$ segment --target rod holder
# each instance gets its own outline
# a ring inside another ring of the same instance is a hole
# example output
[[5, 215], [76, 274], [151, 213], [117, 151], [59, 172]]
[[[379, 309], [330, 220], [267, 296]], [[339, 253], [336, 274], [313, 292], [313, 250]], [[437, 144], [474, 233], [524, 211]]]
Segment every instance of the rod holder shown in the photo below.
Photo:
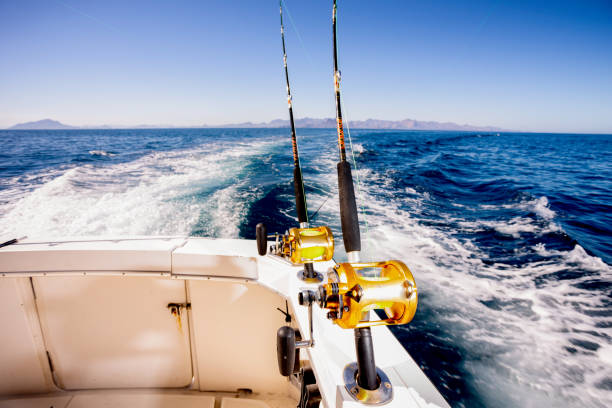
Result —
[[358, 380], [361, 376], [356, 361], [345, 366], [343, 373], [343, 378], [345, 385], [345, 387], [351, 397], [362, 404], [371, 405], [381, 405], [386, 403], [393, 399], [393, 389], [392, 384], [388, 377], [380, 368], [376, 367], [375, 368], [376, 377], [379, 385], [373, 390], [369, 390], [360, 386]]
[[314, 265], [311, 263], [306, 263], [303, 270], [298, 273], [298, 278], [303, 281], [307, 283], [319, 283], [323, 281], [324, 277], [322, 273], [318, 272], [314, 269]]

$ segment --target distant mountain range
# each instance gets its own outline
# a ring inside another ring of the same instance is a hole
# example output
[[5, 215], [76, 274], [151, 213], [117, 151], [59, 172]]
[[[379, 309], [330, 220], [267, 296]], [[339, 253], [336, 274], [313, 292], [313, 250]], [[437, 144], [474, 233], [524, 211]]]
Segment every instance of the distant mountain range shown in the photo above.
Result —
[[63, 124], [57, 121], [50, 119], [44, 119], [42, 120], [18, 124], [8, 128], [8, 129], [13, 130], [40, 130], [69, 129], [75, 129], [75, 127]]
[[148, 128], [170, 128], [175, 127], [170, 125], [147, 125], [125, 126], [99, 125], [95, 126], [75, 126], [67, 125], [51, 119], [44, 119], [37, 121], [29, 122], [17, 124], [7, 129], [10, 130], [53, 130], [76, 129], [125, 129]]
[[[387, 129], [410, 130], [449, 130], [480, 131], [502, 131], [503, 129], [497, 127], [487, 126], [476, 126], [465, 124], [458, 124], [451, 122], [421, 121], [410, 119], [406, 119], [397, 121], [374, 119], [369, 119], [361, 121], [354, 121], [349, 123], [351, 128], [360, 129]], [[204, 127], [243, 128], [284, 128], [290, 126], [289, 120], [278, 119], [268, 122], [263, 122], [259, 123], [247, 122], [217, 126], [202, 125]], [[336, 128], [336, 120], [332, 118], [302, 118], [295, 120], [296, 127], [303, 128]]]
[[[503, 129], [497, 127], [487, 126], [476, 126], [465, 124], [458, 124], [451, 122], [421, 121], [410, 119], [406, 119], [398, 121], [371, 119], [360, 121], [355, 121], [350, 123], [350, 127], [356, 129], [386, 129], [409, 130], [441, 130], [464, 131], [502, 131]], [[22, 123], [13, 126], [7, 129], [14, 130], [36, 130], [43, 129], [47, 130], [66, 129], [102, 129], [125, 128], [169, 128], [174, 127], [169, 125], [141, 125], [128, 127], [124, 126], [117, 127], [108, 125], [98, 126], [88, 126], [78, 127], [67, 125], [51, 119], [45, 119], [37, 121]], [[223, 125], [210, 125], [204, 124], [199, 127], [206, 128], [285, 128], [289, 127], [289, 120], [276, 119], [269, 122], [263, 122], [259, 123], [247, 122]], [[332, 118], [302, 118], [296, 120], [296, 126], [300, 128], [336, 128], [336, 120]]]

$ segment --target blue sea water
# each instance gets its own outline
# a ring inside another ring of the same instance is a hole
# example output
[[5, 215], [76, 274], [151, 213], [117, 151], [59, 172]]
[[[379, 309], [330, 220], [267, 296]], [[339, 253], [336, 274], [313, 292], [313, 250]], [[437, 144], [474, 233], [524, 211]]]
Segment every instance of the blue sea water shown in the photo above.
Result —
[[[451, 404], [458, 407], [612, 407], [612, 135], [589, 135], [355, 130], [351, 132], [359, 182], [358, 193], [365, 260], [402, 259], [411, 267], [419, 286], [419, 308], [412, 324], [393, 328], [393, 332]], [[160, 129], [148, 130], [0, 131], [0, 235], [57, 238], [84, 236], [185, 234], [198, 236], [254, 238], [255, 223], [266, 221], [269, 231], [282, 231], [295, 224], [290, 143], [287, 129]], [[330, 129], [299, 129], [300, 150], [310, 215], [320, 208], [313, 223], [330, 225], [339, 238], [335, 131]], [[337, 258], [344, 258], [341, 246]]]

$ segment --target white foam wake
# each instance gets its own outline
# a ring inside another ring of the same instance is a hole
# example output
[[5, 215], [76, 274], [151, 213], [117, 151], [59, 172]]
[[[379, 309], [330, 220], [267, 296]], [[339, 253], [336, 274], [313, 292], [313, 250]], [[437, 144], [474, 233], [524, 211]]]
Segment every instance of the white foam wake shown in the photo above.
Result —
[[509, 209], [518, 209], [526, 211], [535, 213], [540, 217], [547, 220], [551, 220], [555, 217], [556, 213], [550, 209], [549, 204], [548, 198], [545, 196], [537, 198], [528, 200], [524, 200], [517, 203], [510, 204], [496, 205], [485, 204], [478, 206], [481, 208], [487, 210], [502, 208]]
[[[544, 261], [528, 263], [518, 267], [505, 264], [489, 264], [482, 261], [487, 256], [472, 242], [455, 238], [452, 231], [425, 225], [417, 218], [422, 204], [430, 198], [411, 189], [406, 199], [399, 199], [384, 188], [391, 181], [364, 168], [358, 171], [362, 180], [360, 205], [364, 207], [369, 230], [362, 257], [367, 260], [403, 259], [415, 274], [420, 293], [428, 295], [430, 306], [442, 311], [436, 323], [444, 327], [450, 343], [454, 343], [466, 352], [464, 369], [472, 374], [474, 387], [487, 406], [506, 407], [578, 406], [600, 407], [612, 406], [612, 393], [601, 385], [612, 380], [612, 322], [606, 310], [606, 292], [583, 287], [591, 281], [609, 281], [612, 277], [612, 268], [600, 259], [590, 255], [578, 244], [572, 251], [547, 251], [543, 243], [530, 250], [546, 256]], [[553, 221], [554, 215], [545, 196], [537, 199], [518, 203], [514, 207], [539, 216], [540, 221], [527, 217], [517, 217], [509, 221], [463, 222], [460, 226], [469, 232], [484, 228], [493, 228], [502, 234], [518, 238], [523, 233], [533, 233], [538, 236], [559, 228]], [[327, 220], [338, 219], [337, 196], [331, 192], [333, 204], [322, 208]], [[333, 168], [335, 158], [323, 157], [314, 162], [316, 166]], [[329, 191], [335, 192], [337, 183], [333, 171], [326, 170]], [[557, 276], [567, 271], [576, 273], [569, 278], [563, 280]], [[366, 225], [360, 213], [363, 239]], [[322, 202], [324, 196], [315, 196], [315, 202]]]
[[[0, 220], [0, 230], [3, 234], [56, 238], [69, 236], [150, 235], [187, 235], [203, 216], [214, 221], [205, 225], [204, 231], [211, 236], [238, 237], [238, 227], [248, 202], [239, 187], [245, 183], [239, 176], [251, 158], [264, 153], [271, 142], [254, 142], [247, 145], [214, 143], [186, 150], [153, 153], [131, 162], [105, 166], [85, 165], [62, 171], [54, 170], [50, 180], [45, 179], [38, 187], [28, 190], [16, 190], [0, 211], [4, 215]], [[12, 193], [4, 192], [7, 197]]]
[[[518, 267], [501, 264], [488, 265], [482, 262], [483, 255], [474, 244], [457, 240], [446, 232], [422, 225], [401, 209], [402, 203], [391, 201], [382, 203], [371, 194], [366, 199], [370, 213], [369, 217], [371, 236], [374, 246], [369, 255], [403, 258], [414, 272], [421, 291], [433, 297], [435, 302], [452, 314], [446, 316], [449, 328], [456, 327], [459, 332], [450, 335], [476, 358], [468, 364], [478, 390], [489, 406], [606, 406], [612, 403], [612, 394], [598, 385], [612, 378], [612, 367], [609, 363], [612, 334], [609, 317], [595, 315], [606, 308], [605, 293], [581, 288], [580, 283], [596, 280], [607, 281], [612, 275], [612, 268], [600, 259], [589, 255], [578, 244], [572, 251], [553, 254], [545, 261], [535, 262]], [[518, 220], [512, 220], [507, 224], [499, 223], [494, 226], [497, 230], [516, 237], [521, 231], [532, 231], [534, 225]], [[565, 271], [581, 271], [570, 280], [560, 280], [554, 275]], [[485, 304], [492, 301], [497, 305], [497, 310]]]
[[116, 156], [116, 154], [102, 150], [90, 150], [88, 153], [93, 156], [101, 156], [112, 157]]

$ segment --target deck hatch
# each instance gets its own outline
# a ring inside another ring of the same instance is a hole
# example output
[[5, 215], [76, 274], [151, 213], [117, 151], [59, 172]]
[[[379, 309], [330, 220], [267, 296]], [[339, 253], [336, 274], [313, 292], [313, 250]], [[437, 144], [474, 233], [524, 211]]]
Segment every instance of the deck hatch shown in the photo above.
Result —
[[54, 374], [59, 386], [68, 390], [111, 388], [185, 387], [191, 383], [192, 375], [188, 319], [182, 319], [182, 327], [177, 327], [177, 321], [168, 311], [168, 303], [186, 304], [185, 287], [183, 281], [162, 278], [109, 276], [95, 277], [64, 276], [56, 277], [34, 278], [40, 320], [46, 346], [53, 360]]

